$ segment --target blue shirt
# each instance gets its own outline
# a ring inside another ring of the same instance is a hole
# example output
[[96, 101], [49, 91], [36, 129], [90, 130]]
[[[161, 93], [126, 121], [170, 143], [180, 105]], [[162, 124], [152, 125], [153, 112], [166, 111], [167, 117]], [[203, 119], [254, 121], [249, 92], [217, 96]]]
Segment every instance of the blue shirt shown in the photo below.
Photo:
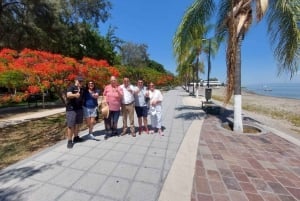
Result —
[[[84, 94], [84, 102], [83, 106], [89, 108], [94, 108], [98, 106], [98, 102], [97, 98], [95, 98], [91, 95], [93, 94], [88, 91], [90, 90], [86, 90]], [[97, 89], [92, 92], [94, 93], [96, 93], [100, 94], [100, 90]]]

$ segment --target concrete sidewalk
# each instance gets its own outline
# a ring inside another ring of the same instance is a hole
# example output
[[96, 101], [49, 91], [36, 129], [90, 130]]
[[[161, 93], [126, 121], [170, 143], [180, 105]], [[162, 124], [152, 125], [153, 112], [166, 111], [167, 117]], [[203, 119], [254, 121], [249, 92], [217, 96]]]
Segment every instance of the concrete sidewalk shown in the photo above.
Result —
[[[74, 145], [73, 149], [67, 149], [65, 140], [33, 156], [8, 167], [0, 172], [0, 200], [4, 201], [19, 200], [38, 201], [42, 200], [73, 201], [118, 201], [127, 201], [190, 200], [192, 188], [198, 141], [204, 114], [200, 107], [200, 100], [190, 97], [181, 87], [164, 93], [163, 110], [164, 137], [157, 134], [141, 134], [134, 138], [129, 135], [120, 137], [114, 137], [104, 140], [104, 127], [102, 123], [95, 125], [95, 136], [101, 141], [88, 140]], [[118, 127], [122, 126], [122, 118], [120, 118]], [[88, 131], [84, 131], [80, 135], [85, 136]], [[190, 101], [195, 101], [191, 106]]]

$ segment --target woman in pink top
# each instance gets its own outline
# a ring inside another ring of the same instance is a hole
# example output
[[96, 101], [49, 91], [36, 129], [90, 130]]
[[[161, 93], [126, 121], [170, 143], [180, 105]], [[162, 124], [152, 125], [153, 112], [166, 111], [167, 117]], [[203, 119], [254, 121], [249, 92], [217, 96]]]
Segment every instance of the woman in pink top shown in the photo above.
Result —
[[105, 87], [103, 94], [104, 98], [103, 101], [108, 103], [109, 109], [109, 114], [108, 118], [104, 118], [106, 134], [105, 135], [105, 139], [106, 139], [111, 136], [118, 135], [117, 129], [117, 125], [120, 114], [121, 101], [123, 96], [123, 92], [121, 88], [119, 87], [115, 76], [111, 76], [110, 80], [110, 84]]

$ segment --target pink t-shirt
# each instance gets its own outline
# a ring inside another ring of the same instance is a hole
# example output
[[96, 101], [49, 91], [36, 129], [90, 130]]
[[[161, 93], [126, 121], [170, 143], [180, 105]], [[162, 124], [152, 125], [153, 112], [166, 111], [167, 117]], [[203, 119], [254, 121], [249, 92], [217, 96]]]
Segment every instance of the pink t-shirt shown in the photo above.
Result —
[[119, 86], [115, 88], [110, 85], [110, 84], [106, 86], [102, 95], [106, 97], [106, 100], [109, 106], [109, 110], [112, 111], [120, 111], [122, 96], [123, 96], [123, 92], [121, 88]]

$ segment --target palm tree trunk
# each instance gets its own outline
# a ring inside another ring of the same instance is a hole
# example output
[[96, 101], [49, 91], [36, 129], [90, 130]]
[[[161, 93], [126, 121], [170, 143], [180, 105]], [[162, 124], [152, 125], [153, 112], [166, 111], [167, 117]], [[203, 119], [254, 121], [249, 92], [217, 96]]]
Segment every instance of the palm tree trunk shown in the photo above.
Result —
[[242, 112], [242, 103], [241, 84], [241, 48], [242, 38], [243, 38], [240, 34], [237, 41], [239, 43], [237, 44], [236, 61], [235, 75], [234, 90], [234, 124], [233, 131], [236, 132], [243, 132]]

